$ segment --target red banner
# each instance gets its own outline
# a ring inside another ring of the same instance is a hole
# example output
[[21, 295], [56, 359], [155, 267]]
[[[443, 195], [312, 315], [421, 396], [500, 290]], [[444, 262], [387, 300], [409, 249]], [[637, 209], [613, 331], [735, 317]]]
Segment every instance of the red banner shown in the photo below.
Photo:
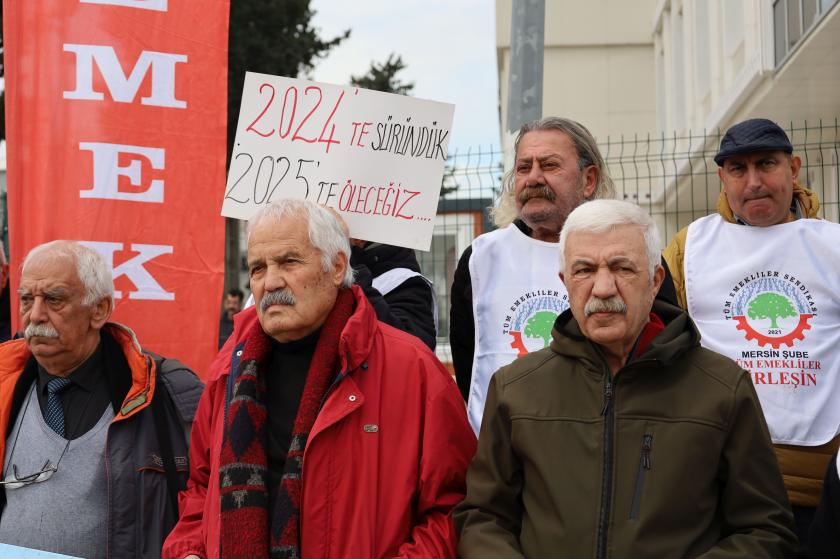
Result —
[[228, 1], [138, 0], [3, 0], [7, 131], [8, 207], [13, 291], [19, 286], [21, 260], [32, 247], [53, 239], [76, 239], [99, 251], [113, 267], [116, 309], [111, 319], [133, 327], [143, 347], [181, 360], [203, 375], [215, 353], [223, 283], [224, 221], [219, 214], [225, 181], [225, 144]]

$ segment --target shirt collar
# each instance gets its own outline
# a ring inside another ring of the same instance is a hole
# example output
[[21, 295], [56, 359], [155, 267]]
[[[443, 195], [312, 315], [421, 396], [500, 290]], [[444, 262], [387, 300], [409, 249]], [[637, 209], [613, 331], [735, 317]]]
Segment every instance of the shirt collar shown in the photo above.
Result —
[[314, 332], [298, 340], [287, 342], [278, 342], [272, 338], [272, 344], [275, 352], [282, 354], [291, 354], [295, 353], [306, 354], [312, 354], [315, 349], [322, 330], [321, 327]]
[[[91, 355], [79, 366], [68, 377], [74, 385], [78, 386], [88, 392], [93, 392], [102, 379], [102, 373], [101, 360], [102, 352], [100, 343]], [[48, 382], [56, 377], [50, 374], [38, 363], [38, 389], [42, 394], [46, 393], [46, 387]]]

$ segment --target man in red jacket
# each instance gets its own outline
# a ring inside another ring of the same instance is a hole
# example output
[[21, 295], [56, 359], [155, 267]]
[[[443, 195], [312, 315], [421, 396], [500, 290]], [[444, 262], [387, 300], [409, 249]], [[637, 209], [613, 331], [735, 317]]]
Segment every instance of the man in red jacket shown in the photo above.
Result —
[[445, 369], [418, 339], [379, 322], [348, 267], [350, 244], [337, 219], [327, 210], [307, 201], [283, 200], [264, 208], [250, 220], [248, 253], [251, 287], [257, 304], [236, 316], [233, 334], [213, 364], [192, 433], [190, 482], [181, 497], [181, 519], [163, 546], [164, 558], [342, 557], [455, 557], [456, 540], [450, 509], [464, 498], [465, 472], [476, 446], [457, 388]]

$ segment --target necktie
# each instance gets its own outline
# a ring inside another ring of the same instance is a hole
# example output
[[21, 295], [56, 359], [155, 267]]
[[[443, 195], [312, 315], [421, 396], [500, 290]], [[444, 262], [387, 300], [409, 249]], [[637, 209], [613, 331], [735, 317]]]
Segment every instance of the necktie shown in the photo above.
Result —
[[59, 435], [65, 437], [65, 426], [64, 413], [60, 397], [60, 393], [70, 385], [71, 381], [67, 378], [53, 378], [47, 384], [47, 389], [48, 395], [45, 416], [44, 418], [48, 426], [54, 430]]

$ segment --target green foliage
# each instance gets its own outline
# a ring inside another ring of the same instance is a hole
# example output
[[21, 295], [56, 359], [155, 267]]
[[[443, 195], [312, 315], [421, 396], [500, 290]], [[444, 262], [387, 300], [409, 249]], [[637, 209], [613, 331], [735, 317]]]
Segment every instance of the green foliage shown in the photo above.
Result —
[[556, 313], [548, 311], [539, 311], [527, 320], [524, 331], [525, 335], [531, 338], [541, 338], [543, 341], [543, 347], [547, 347], [550, 341], [552, 328], [557, 317]]
[[392, 52], [384, 63], [379, 63], [373, 62], [370, 68], [366, 74], [359, 76], [351, 76], [351, 84], [357, 87], [378, 91], [405, 95], [409, 95], [414, 87], [414, 83], [402, 82], [396, 75], [406, 67], [401, 57]]
[[250, 71], [290, 77], [297, 77], [308, 72], [312, 69], [317, 58], [324, 56], [350, 34], [349, 29], [339, 36], [326, 40], [319, 36], [318, 30], [311, 26], [311, 20], [315, 12], [310, 9], [310, 0], [234, 0], [230, 6], [228, 74], [228, 156], [230, 156], [237, 123], [245, 71]]
[[796, 311], [789, 299], [782, 295], [771, 292], [767, 292], [760, 295], [750, 302], [748, 308], [748, 316], [753, 319], [770, 319], [771, 323], [770, 328], [774, 329], [778, 328], [777, 319], [796, 316]]

